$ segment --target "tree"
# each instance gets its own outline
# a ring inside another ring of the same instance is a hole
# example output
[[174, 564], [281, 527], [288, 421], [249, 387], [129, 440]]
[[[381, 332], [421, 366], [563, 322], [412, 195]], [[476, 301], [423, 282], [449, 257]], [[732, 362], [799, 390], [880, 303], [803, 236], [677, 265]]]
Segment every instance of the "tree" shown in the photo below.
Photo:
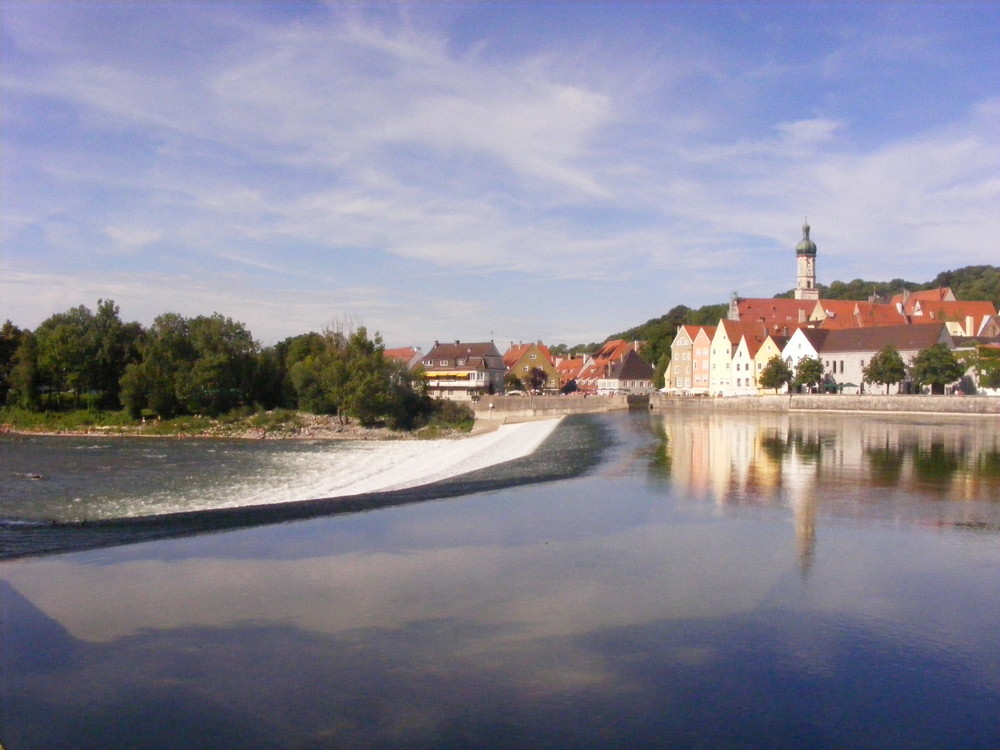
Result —
[[873, 356], [872, 360], [863, 369], [863, 377], [866, 382], [885, 385], [887, 395], [890, 385], [903, 381], [906, 376], [906, 368], [901, 355], [893, 345], [889, 344]]
[[516, 390], [519, 391], [524, 390], [524, 382], [513, 372], [508, 372], [504, 378], [504, 387], [505, 391], [512, 391]]
[[530, 390], [537, 392], [542, 390], [548, 381], [549, 375], [541, 368], [537, 367], [533, 367], [529, 372], [526, 380], [526, 384]]
[[810, 389], [815, 388], [822, 381], [824, 373], [824, 367], [822, 361], [816, 357], [806, 357], [800, 358], [795, 367], [794, 384], [798, 386], [804, 386]]
[[915, 381], [922, 385], [930, 385], [932, 394], [943, 394], [945, 385], [961, 378], [964, 374], [964, 369], [947, 346], [942, 343], [938, 343], [918, 353], [913, 362], [912, 373]]
[[66, 312], [53, 315], [41, 323], [35, 332], [37, 344], [37, 359], [40, 379], [58, 396], [68, 390], [73, 392], [75, 405], [79, 406], [81, 394], [93, 386], [93, 369], [96, 356], [92, 331], [93, 313], [86, 307], [81, 305]]
[[252, 401], [258, 346], [244, 325], [218, 314], [187, 319], [175, 313], [168, 313], [157, 317], [143, 344], [141, 361], [128, 365], [121, 381], [122, 397], [129, 412], [137, 417], [145, 408], [167, 418], [186, 413], [203, 413], [215, 416]]
[[128, 364], [139, 360], [138, 346], [143, 334], [142, 327], [137, 323], [124, 324], [119, 317], [119, 308], [113, 301], [100, 299], [97, 305], [97, 309], [90, 322], [88, 349], [92, 352], [93, 360], [90, 370], [90, 387], [98, 393], [99, 405], [105, 408], [114, 409], [120, 407], [120, 381]]
[[758, 381], [761, 387], [766, 388], [773, 388], [777, 394], [778, 389], [789, 384], [793, 377], [792, 372], [788, 364], [779, 356], [775, 354], [766, 364], [761, 373]]
[[670, 353], [668, 352], [661, 356], [654, 370], [652, 383], [654, 388], [658, 390], [662, 389], [665, 385], [666, 371], [669, 366], [671, 359]]
[[23, 331], [20, 337], [20, 341], [13, 357], [9, 383], [10, 387], [7, 397], [7, 403], [11, 405], [34, 411], [40, 409], [39, 389], [41, 380], [37, 364], [37, 345], [35, 335], [29, 331]]
[[0, 406], [7, 403], [8, 396], [11, 386], [11, 377], [15, 364], [15, 355], [20, 344], [24, 332], [7, 319], [0, 330]]

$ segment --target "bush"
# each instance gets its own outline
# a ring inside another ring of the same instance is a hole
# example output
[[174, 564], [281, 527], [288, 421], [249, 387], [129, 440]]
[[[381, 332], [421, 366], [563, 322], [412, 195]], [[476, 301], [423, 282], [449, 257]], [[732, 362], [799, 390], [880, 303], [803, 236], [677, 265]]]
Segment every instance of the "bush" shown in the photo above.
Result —
[[458, 402], [438, 399], [433, 402], [433, 412], [426, 426], [418, 433], [421, 438], [434, 438], [457, 432], [469, 433], [475, 422], [475, 414], [469, 406]]

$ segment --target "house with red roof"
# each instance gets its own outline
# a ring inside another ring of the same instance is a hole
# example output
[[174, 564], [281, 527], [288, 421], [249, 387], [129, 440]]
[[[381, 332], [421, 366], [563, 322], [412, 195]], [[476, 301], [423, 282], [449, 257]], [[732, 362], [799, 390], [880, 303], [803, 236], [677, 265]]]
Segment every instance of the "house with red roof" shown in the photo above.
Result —
[[408, 370], [415, 368], [421, 361], [423, 357], [421, 349], [412, 347], [403, 347], [399, 348], [385, 349], [382, 354], [387, 358], [400, 363]]
[[[716, 395], [752, 395], [756, 393], [756, 378], [753, 355], [750, 350], [755, 354], [768, 336], [768, 330], [763, 322], [720, 320], [711, 341], [709, 392]], [[741, 348], [742, 339], [748, 339], [748, 343]]]
[[711, 342], [716, 330], [716, 326], [702, 326], [684, 325], [679, 328], [671, 347], [671, 359], [665, 374], [665, 390], [672, 393], [683, 394], [707, 394], [709, 390], [711, 351]]
[[512, 375], [517, 377], [527, 389], [532, 370], [537, 368], [545, 374], [546, 380], [542, 389], [556, 391], [560, 386], [560, 373], [556, 366], [555, 361], [547, 346], [540, 341], [533, 343], [520, 343], [516, 345], [512, 343], [509, 349], [504, 353], [503, 357], [508, 377]]
[[614, 365], [622, 361], [630, 350], [639, 350], [640, 342], [629, 342], [622, 340], [611, 340], [602, 345], [600, 349], [587, 357], [576, 379], [577, 389], [586, 393], [598, 393], [598, 382], [602, 377], [606, 377]]

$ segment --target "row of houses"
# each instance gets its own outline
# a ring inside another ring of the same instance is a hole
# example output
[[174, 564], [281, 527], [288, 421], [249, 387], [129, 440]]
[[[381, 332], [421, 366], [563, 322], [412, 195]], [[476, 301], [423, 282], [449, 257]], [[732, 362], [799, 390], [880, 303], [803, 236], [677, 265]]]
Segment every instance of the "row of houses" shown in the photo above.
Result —
[[[827, 386], [846, 393], [870, 391], [863, 372], [867, 364], [887, 346], [895, 347], [908, 364], [922, 351], [940, 342], [952, 350], [979, 346], [1000, 347], [1000, 322], [991, 302], [958, 302], [949, 288], [898, 296], [887, 303], [829, 300], [763, 299], [746, 300], [734, 297], [730, 304], [729, 319], [720, 320], [717, 326], [682, 326], [673, 342], [664, 390], [675, 394], [738, 396], [773, 391], [759, 387], [759, 378], [771, 357], [779, 356], [793, 369], [802, 358], [811, 357], [823, 362]], [[896, 384], [891, 390], [897, 391], [906, 384]]]
[[553, 393], [592, 395], [649, 393], [653, 391], [653, 368], [640, 354], [642, 343], [612, 339], [592, 354], [573, 357], [555, 357], [543, 342], [511, 344], [505, 353], [501, 354], [494, 342], [436, 342], [426, 356], [412, 348], [386, 350], [385, 354], [412, 368], [421, 367], [427, 382], [430, 395], [446, 399], [468, 401], [486, 395], [503, 393], [513, 383], [512, 392], [522, 393], [526, 390]]
[[850, 301], [821, 299], [816, 274], [817, 247], [805, 221], [802, 239], [796, 247], [796, 285], [792, 298], [743, 298], [733, 294], [726, 319], [715, 326], [683, 326], [678, 332], [672, 346], [664, 391], [681, 394], [752, 395], [762, 390], [757, 383], [768, 361], [778, 355], [792, 368], [805, 356], [822, 360], [828, 385], [844, 392], [863, 392], [866, 388], [863, 368], [886, 346], [894, 346], [908, 363], [920, 352], [940, 342], [950, 349], [1000, 346], [1000, 322], [993, 304], [987, 301], [958, 301], [950, 287], [917, 292], [905, 292], [887, 300]]

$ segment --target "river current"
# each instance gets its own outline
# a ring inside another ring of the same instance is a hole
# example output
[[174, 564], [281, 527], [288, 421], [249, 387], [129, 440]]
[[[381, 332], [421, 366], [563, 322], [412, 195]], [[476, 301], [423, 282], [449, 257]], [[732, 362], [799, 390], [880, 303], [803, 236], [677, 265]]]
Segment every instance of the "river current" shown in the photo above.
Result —
[[636, 748], [1000, 748], [1000, 438], [992, 418], [713, 414], [682, 411], [579, 416], [450, 445], [55, 439], [0, 440], [0, 640], [0, 740], [8, 750], [116, 748]]

